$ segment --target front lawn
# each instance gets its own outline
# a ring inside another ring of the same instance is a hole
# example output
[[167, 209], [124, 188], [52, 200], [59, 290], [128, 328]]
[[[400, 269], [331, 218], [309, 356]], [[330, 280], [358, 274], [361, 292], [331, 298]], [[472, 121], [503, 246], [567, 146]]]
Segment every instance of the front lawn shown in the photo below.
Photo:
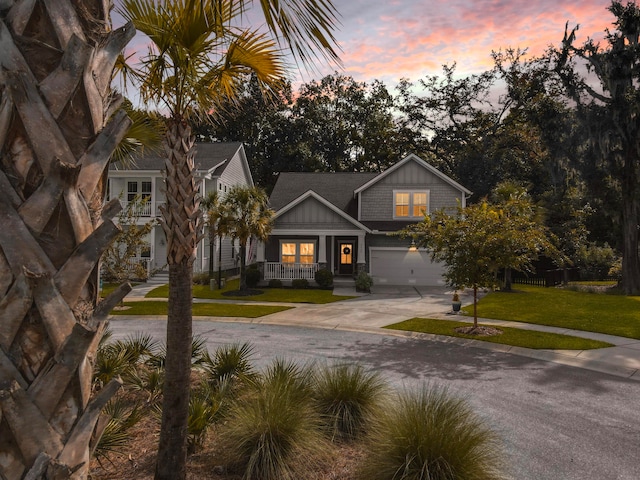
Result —
[[[230, 317], [236, 317], [255, 318], [286, 310], [292, 307], [264, 305], [240, 305], [228, 303], [193, 303], [193, 316]], [[167, 315], [167, 301], [138, 301], [136, 302], [125, 302], [123, 305], [130, 308], [122, 309], [119, 308], [111, 312], [112, 315]]]
[[565, 335], [521, 329], [514, 328], [496, 327], [503, 331], [501, 335], [487, 336], [470, 335], [458, 333], [454, 329], [458, 327], [469, 326], [470, 322], [464, 322], [423, 318], [415, 318], [384, 327], [388, 329], [426, 333], [464, 338], [534, 349], [584, 350], [611, 347], [609, 343]]
[[[602, 333], [631, 338], [640, 339], [640, 297], [583, 292], [559, 288], [549, 288], [518, 285], [514, 285], [514, 292], [493, 292], [482, 298], [478, 304], [478, 316], [484, 318], [513, 321], [552, 326]], [[473, 315], [473, 305], [462, 308], [469, 315]]]
[[[205, 299], [234, 300], [265, 302], [301, 303], [324, 304], [354, 298], [349, 296], [334, 296], [331, 290], [313, 289], [271, 288], [266, 287], [257, 289], [264, 292], [258, 295], [244, 296], [223, 295], [226, 292], [239, 290], [239, 280], [235, 279], [228, 282], [222, 290], [211, 290], [208, 285], [193, 285], [193, 297]], [[154, 289], [145, 296], [148, 298], [168, 298], [168, 285], [164, 285]]]

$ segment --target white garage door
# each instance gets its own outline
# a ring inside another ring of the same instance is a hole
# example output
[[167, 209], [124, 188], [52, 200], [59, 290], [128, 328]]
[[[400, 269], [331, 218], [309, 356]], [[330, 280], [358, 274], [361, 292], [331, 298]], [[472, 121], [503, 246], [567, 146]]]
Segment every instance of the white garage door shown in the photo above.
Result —
[[442, 275], [444, 270], [442, 264], [432, 262], [429, 254], [425, 251], [409, 252], [407, 248], [398, 249], [380, 248], [370, 248], [370, 270], [375, 285], [415, 285], [428, 286], [445, 285], [445, 281]]

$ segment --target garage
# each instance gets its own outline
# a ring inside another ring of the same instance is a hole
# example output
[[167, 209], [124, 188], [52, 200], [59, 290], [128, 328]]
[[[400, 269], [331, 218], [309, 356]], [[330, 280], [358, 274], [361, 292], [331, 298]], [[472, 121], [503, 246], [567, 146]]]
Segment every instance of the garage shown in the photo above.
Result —
[[409, 285], [432, 286], [442, 286], [446, 284], [443, 275], [444, 269], [442, 264], [432, 262], [429, 253], [423, 250], [415, 251], [410, 251], [406, 248], [396, 248], [370, 247], [370, 272], [373, 279], [374, 285]]

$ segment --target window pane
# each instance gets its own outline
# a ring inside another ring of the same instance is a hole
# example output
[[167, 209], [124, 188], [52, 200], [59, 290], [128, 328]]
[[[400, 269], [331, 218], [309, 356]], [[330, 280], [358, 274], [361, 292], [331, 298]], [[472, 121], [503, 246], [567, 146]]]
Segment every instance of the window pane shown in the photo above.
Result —
[[423, 216], [427, 211], [427, 194], [423, 192], [419, 193], [413, 193], [413, 216]]
[[409, 193], [399, 192], [395, 194], [395, 216], [400, 217], [408, 216], [409, 212]]
[[296, 253], [296, 243], [281, 243], [281, 253], [282, 263], [295, 263]]
[[312, 243], [301, 243], [300, 246], [300, 254], [303, 255], [313, 255], [314, 253], [314, 244]]
[[314, 263], [314, 256], [312, 255], [307, 256], [301, 255], [300, 258], [300, 262], [298, 263], [305, 264], [310, 264]]

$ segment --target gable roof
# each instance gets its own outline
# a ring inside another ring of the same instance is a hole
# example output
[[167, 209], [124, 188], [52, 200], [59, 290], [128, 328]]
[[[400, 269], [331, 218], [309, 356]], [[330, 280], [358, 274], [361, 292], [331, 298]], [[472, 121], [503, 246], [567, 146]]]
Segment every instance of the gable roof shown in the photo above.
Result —
[[370, 187], [407, 163], [411, 161], [415, 162], [456, 189], [468, 195], [472, 195], [472, 192], [461, 185], [416, 155], [415, 154], [411, 154], [406, 157], [391, 167], [376, 176], [366, 183], [355, 189], [354, 194], [358, 194]]
[[307, 191], [276, 212], [274, 219], [284, 214], [307, 199], [312, 198], [316, 200], [323, 205], [358, 228], [370, 232], [369, 228], [345, 212], [341, 210], [329, 201], [312, 190], [307, 190]]
[[[240, 142], [208, 142], [206, 143], [196, 143], [195, 167], [197, 171], [205, 171], [214, 176], [218, 176], [223, 173], [229, 162], [239, 150], [243, 149], [243, 144]], [[150, 152], [144, 155], [136, 157], [133, 163], [129, 165], [124, 165], [120, 162], [114, 162], [110, 164], [110, 170], [124, 171], [131, 170], [162, 170], [164, 167], [164, 155], [156, 152]]]
[[330, 173], [306, 172], [284, 172], [279, 174], [275, 185], [269, 199], [270, 205], [276, 212], [289, 204], [308, 191], [311, 190], [339, 209], [357, 219], [357, 205], [353, 194], [356, 189], [378, 175], [377, 173], [362, 173], [334, 172]]

